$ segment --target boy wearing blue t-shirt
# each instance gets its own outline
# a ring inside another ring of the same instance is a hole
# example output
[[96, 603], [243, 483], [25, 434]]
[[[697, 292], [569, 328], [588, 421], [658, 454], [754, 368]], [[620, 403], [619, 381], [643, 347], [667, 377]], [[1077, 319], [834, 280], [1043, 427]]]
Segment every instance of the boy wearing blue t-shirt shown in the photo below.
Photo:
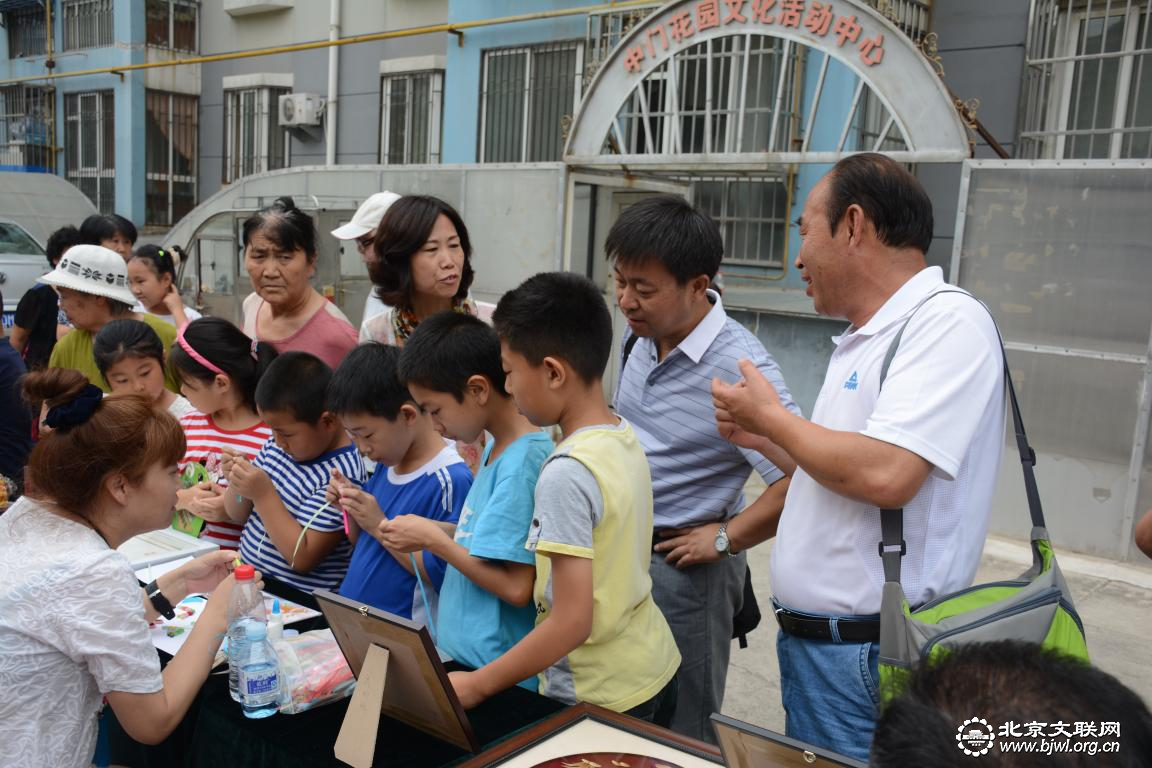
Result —
[[339, 418], [362, 452], [380, 465], [362, 489], [334, 472], [328, 495], [347, 515], [349, 536], [354, 544], [351, 562], [339, 592], [343, 596], [402, 617], [437, 627], [437, 605], [446, 563], [430, 551], [403, 552], [384, 546], [379, 526], [398, 516], [415, 517], [431, 524], [455, 525], [474, 478], [458, 453], [441, 438], [428, 415], [421, 410], [397, 376], [398, 348], [370, 342], [351, 350], [335, 374], [327, 392], [328, 406]]
[[[525, 548], [534, 510], [533, 492], [542, 465], [553, 447], [552, 440], [521, 415], [505, 389], [498, 337], [490, 327], [470, 315], [446, 312], [424, 320], [405, 344], [400, 360], [400, 375], [419, 404], [445, 436], [472, 444], [486, 431], [492, 436], [484, 452], [481, 465], [454, 533], [415, 517], [397, 517], [381, 528], [386, 545], [402, 550], [419, 549], [436, 553], [449, 563], [441, 594], [437, 646], [456, 660], [471, 667], [481, 667], [502, 655], [533, 629], [535, 618], [532, 593], [535, 576], [534, 555]], [[536, 690], [535, 677], [521, 682], [522, 686]]]
[[340, 512], [324, 502], [329, 478], [334, 470], [358, 482], [365, 478], [364, 464], [334, 415], [325, 408], [325, 392], [333, 371], [319, 358], [304, 352], [287, 352], [277, 357], [262, 376], [254, 394], [259, 413], [274, 435], [251, 462], [235, 452], [226, 452], [222, 466], [230, 481], [224, 508], [231, 521], [244, 524], [240, 544], [240, 559], [257, 567], [263, 574], [305, 591], [336, 588], [348, 568], [350, 549]]

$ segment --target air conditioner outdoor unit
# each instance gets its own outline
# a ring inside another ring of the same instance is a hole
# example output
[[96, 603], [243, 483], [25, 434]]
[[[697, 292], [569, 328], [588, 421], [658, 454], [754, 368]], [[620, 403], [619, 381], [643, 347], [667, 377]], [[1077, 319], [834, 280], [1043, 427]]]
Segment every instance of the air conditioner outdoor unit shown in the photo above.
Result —
[[319, 125], [324, 108], [325, 100], [316, 94], [308, 93], [292, 93], [279, 96], [279, 125], [283, 127], [314, 126]]

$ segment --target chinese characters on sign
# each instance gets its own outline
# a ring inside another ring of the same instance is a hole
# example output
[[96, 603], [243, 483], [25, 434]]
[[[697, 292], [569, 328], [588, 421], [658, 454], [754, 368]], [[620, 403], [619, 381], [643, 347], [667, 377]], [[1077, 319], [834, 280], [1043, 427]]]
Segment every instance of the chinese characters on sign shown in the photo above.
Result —
[[728, 27], [733, 24], [742, 24], [748, 27], [774, 25], [805, 31], [812, 36], [823, 38], [832, 35], [841, 49], [850, 44], [856, 47], [861, 62], [868, 67], [880, 64], [884, 57], [884, 34], [879, 30], [874, 37], [862, 36], [863, 30], [856, 15], [836, 15], [832, 2], [797, 0], [699, 0], [692, 6], [693, 12], [682, 10], [672, 14], [667, 20], [648, 26], [642, 40], [628, 48], [624, 56], [624, 68], [631, 73], [642, 71], [644, 59], [656, 59], [659, 51], [669, 51], [669, 37], [676, 44], [689, 43], [697, 33], [708, 29]]

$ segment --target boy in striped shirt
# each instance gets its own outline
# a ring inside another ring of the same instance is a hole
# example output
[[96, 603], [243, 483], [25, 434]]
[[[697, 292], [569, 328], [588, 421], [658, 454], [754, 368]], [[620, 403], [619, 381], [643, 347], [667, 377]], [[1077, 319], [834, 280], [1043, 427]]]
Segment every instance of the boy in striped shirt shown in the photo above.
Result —
[[240, 545], [241, 560], [256, 566], [266, 577], [277, 579], [308, 593], [318, 588], [336, 589], [347, 571], [351, 548], [346, 536], [342, 512], [326, 503], [326, 491], [333, 469], [356, 483], [365, 481], [365, 469], [357, 451], [335, 416], [326, 410], [326, 392], [333, 371], [317, 357], [304, 352], [288, 352], [279, 356], [268, 368], [256, 389], [257, 409], [273, 435], [253, 461], [229, 453], [224, 463], [230, 486], [225, 510], [234, 522], [245, 522]]

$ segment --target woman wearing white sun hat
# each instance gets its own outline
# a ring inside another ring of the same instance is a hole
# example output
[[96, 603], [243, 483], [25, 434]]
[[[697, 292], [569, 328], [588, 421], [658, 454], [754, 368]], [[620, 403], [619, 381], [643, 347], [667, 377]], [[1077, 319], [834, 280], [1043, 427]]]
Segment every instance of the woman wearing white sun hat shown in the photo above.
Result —
[[[93, 352], [93, 337], [109, 322], [116, 319], [136, 319], [147, 323], [158, 334], [166, 350], [175, 342], [176, 328], [158, 317], [131, 311], [137, 299], [130, 290], [125, 260], [114, 251], [98, 245], [77, 245], [68, 250], [54, 270], [41, 278], [41, 282], [56, 288], [61, 298], [60, 305], [74, 328], [54, 346], [48, 367], [75, 369], [106, 391], [110, 391], [96, 364]], [[175, 392], [179, 392], [179, 385], [170, 371], [166, 376], [166, 387]]]

